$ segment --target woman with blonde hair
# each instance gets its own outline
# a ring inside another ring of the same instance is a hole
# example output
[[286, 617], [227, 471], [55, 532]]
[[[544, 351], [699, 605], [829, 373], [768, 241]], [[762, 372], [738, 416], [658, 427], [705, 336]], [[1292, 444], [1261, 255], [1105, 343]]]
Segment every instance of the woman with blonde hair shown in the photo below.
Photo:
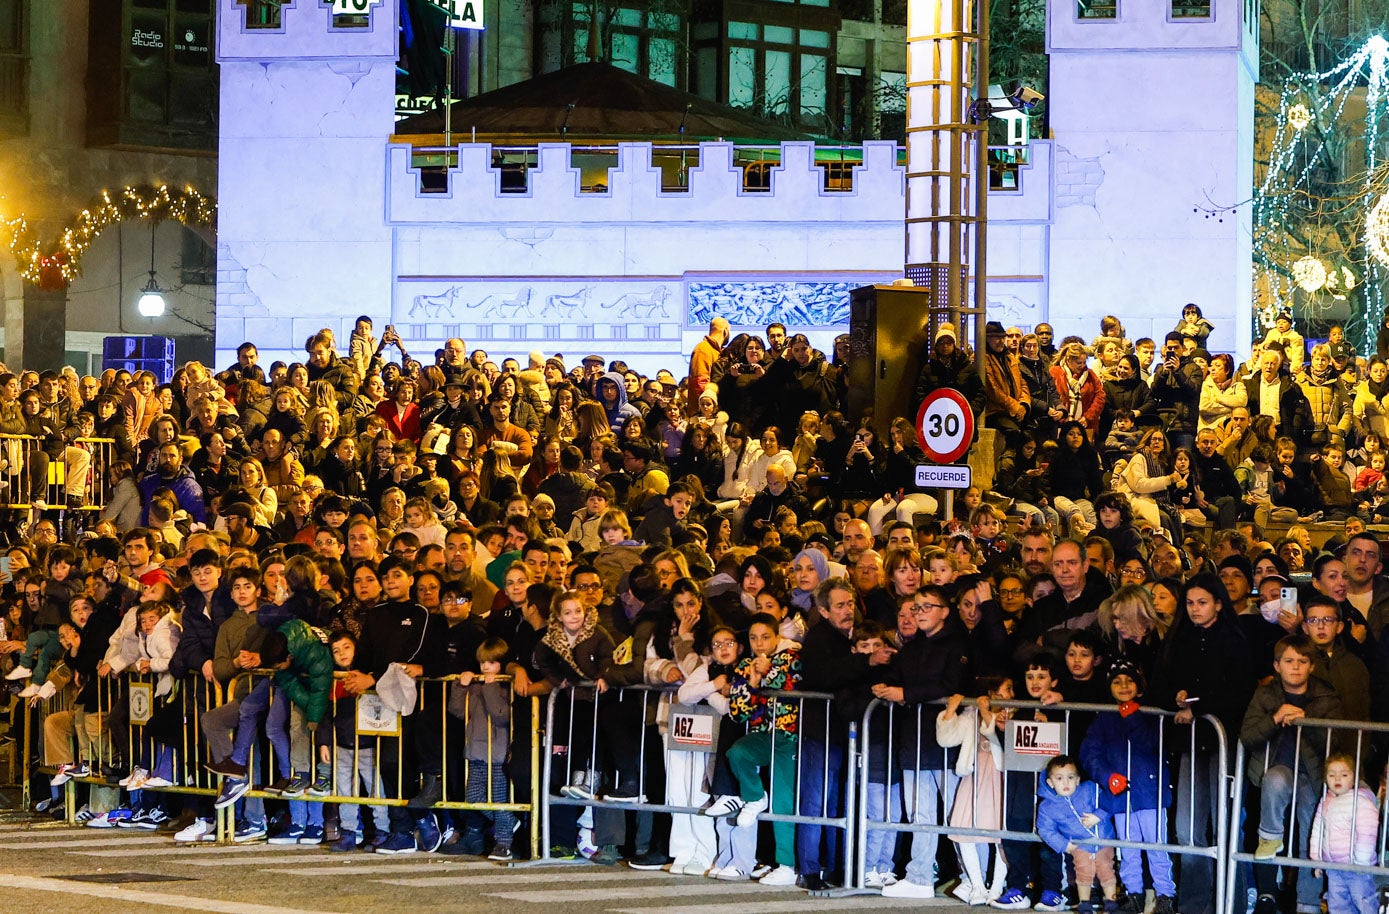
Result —
[[1050, 370], [1052, 380], [1060, 397], [1060, 407], [1066, 414], [1065, 418], [1084, 423], [1088, 435], [1093, 441], [1100, 424], [1106, 398], [1102, 380], [1096, 372], [1087, 367], [1087, 354], [1083, 344], [1073, 342], [1062, 347]]
[[274, 488], [266, 484], [266, 474], [263, 466], [258, 459], [251, 457], [241, 459], [238, 469], [239, 484], [241, 489], [247, 493], [253, 513], [252, 524], [268, 528], [273, 526], [278, 507], [278, 497]]
[[1138, 666], [1148, 680], [1152, 682], [1162, 650], [1162, 646], [1170, 624], [1158, 614], [1148, 588], [1138, 584], [1124, 584], [1102, 603], [1098, 609], [1097, 625], [1106, 644], [1104, 655], [1108, 658], [1128, 660]]

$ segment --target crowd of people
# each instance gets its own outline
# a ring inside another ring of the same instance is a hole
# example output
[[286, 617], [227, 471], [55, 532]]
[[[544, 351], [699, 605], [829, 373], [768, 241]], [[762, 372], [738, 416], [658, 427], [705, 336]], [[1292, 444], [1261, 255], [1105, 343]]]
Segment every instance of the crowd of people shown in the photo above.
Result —
[[[550, 856], [823, 891], [843, 875], [844, 832], [806, 820], [843, 814], [849, 725], [876, 708], [865, 768], [869, 820], [1036, 833], [1041, 843], [955, 835], [948, 855], [935, 832], [869, 831], [864, 884], [889, 896], [929, 898], [948, 877], [962, 902], [1005, 909], [1140, 911], [1150, 890], [1155, 914], [1213, 912], [1216, 887], [1210, 857], [1100, 846], [1101, 839], [1211, 846], [1221, 782], [1212, 720], [1248, 749], [1248, 843], [1254, 904], [1295, 914], [1369, 912], [1375, 886], [1353, 874], [1276, 866], [1279, 854], [1334, 863], [1377, 863], [1381, 756], [1335, 752], [1298, 717], [1371, 721], [1389, 716], [1389, 589], [1372, 523], [1388, 510], [1389, 363], [1359, 359], [1338, 330], [1309, 350], [1284, 313], [1246, 361], [1205, 349], [1214, 327], [1190, 304], [1164, 340], [1130, 340], [1112, 317], [1093, 341], [987, 324], [982, 373], [952, 325], [940, 326], [921, 357], [915, 399], [943, 386], [962, 389], [999, 440], [991, 487], [967, 489], [948, 518], [913, 474], [925, 457], [907, 417], [848, 415], [844, 340], [827, 356], [780, 324], [735, 336], [715, 318], [684, 373], [643, 374], [597, 355], [494, 360], [452, 338], [427, 361], [410, 358], [396, 332], [361, 316], [344, 347], [326, 329], [308, 341], [304, 363], [263, 365], [249, 341], [223, 372], [189, 361], [165, 384], [147, 372], [81, 377], [71, 370], [0, 374], [0, 431], [35, 443], [3, 442], [12, 539], [2, 566], [9, 602], [0, 639], [14, 690], [45, 716], [43, 762], [55, 772], [37, 811], [61, 813], [67, 783], [80, 783], [87, 826], [175, 830], [176, 842], [214, 841], [213, 808], [236, 809], [235, 839], [394, 853], [524, 854], [526, 817], [507, 809], [438, 810], [441, 801], [504, 806], [532, 795], [533, 699], [560, 692], [550, 750], [552, 807]], [[1003, 771], [1000, 737], [1016, 713], [1066, 721], [1069, 751], [1037, 775]], [[667, 750], [661, 738], [671, 700], [722, 719], [714, 753]], [[218, 796], [165, 794], [186, 775], [187, 720]], [[127, 673], [153, 682], [154, 711], [132, 742]], [[389, 714], [409, 710], [395, 735], [363, 736], [357, 706], [369, 697]], [[1011, 700], [1112, 704], [1098, 715], [1010, 709]], [[43, 502], [49, 462], [66, 466], [64, 503]], [[656, 699], [614, 701], [616, 690], [659, 686]], [[403, 789], [408, 805], [371, 804]], [[694, 810], [654, 814], [646, 803]]]

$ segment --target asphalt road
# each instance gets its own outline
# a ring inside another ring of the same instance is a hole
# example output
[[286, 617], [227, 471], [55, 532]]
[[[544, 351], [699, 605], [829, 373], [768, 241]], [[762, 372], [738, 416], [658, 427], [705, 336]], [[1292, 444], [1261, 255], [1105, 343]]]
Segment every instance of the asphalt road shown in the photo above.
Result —
[[962, 913], [964, 906], [954, 902], [886, 899], [874, 894], [842, 898], [812, 898], [802, 890], [765, 888], [759, 885], [594, 865], [508, 866], [477, 859], [425, 854], [386, 856], [364, 853], [332, 854], [322, 847], [286, 847], [261, 844], [230, 847], [175, 845], [169, 832], [69, 828], [44, 819], [10, 813], [0, 817], [0, 903], [5, 911], [50, 914], [57, 911], [101, 912], [197, 911], [227, 914], [275, 914], [321, 912], [344, 914], [464, 912], [471, 914], [717, 914], [795, 914], [820, 911], [859, 911], [930, 906]]

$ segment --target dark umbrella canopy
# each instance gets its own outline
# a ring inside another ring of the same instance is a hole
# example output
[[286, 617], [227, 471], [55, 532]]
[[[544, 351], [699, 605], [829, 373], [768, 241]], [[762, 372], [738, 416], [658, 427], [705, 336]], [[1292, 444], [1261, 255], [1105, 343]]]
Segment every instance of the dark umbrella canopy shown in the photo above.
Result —
[[[544, 140], [618, 139], [706, 141], [715, 139], [777, 141], [813, 140], [813, 136], [667, 86], [605, 63], [595, 62], [576, 65], [452, 104], [452, 128], [455, 138], [472, 133]], [[444, 132], [443, 111], [432, 111], [406, 118], [395, 125], [396, 136], [436, 136]]]

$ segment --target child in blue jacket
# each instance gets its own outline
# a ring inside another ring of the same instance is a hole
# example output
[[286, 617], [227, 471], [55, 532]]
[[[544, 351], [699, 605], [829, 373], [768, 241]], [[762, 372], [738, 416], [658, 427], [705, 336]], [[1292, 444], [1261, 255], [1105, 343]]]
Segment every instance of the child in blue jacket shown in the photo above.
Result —
[[[1091, 725], [1079, 750], [1085, 771], [1101, 786], [1101, 808], [1113, 816], [1115, 832], [1125, 841], [1164, 843], [1167, 835], [1166, 809], [1173, 802], [1167, 768], [1160, 751], [1161, 725], [1159, 717], [1140, 713], [1138, 701], [1144, 690], [1144, 675], [1132, 662], [1121, 659], [1111, 664], [1108, 672], [1111, 694], [1119, 704], [1117, 710], [1100, 713]], [[1145, 855], [1157, 900], [1153, 914], [1173, 914], [1175, 890], [1170, 854], [1160, 851], [1142, 851], [1124, 848], [1120, 856], [1120, 872], [1129, 898], [1142, 903]]]
[[1116, 894], [1117, 890], [1113, 848], [1079, 843], [1095, 839], [1114, 839], [1114, 833], [1108, 818], [1100, 808], [1100, 789], [1095, 783], [1081, 780], [1079, 764], [1068, 755], [1058, 755], [1047, 762], [1045, 783], [1038, 790], [1039, 801], [1036, 826], [1039, 837], [1056, 852], [1070, 855], [1074, 865], [1078, 900], [1077, 914], [1095, 914], [1090, 900], [1092, 885], [1098, 872], [1104, 896], [1104, 911], [1110, 914], [1117, 910]]

